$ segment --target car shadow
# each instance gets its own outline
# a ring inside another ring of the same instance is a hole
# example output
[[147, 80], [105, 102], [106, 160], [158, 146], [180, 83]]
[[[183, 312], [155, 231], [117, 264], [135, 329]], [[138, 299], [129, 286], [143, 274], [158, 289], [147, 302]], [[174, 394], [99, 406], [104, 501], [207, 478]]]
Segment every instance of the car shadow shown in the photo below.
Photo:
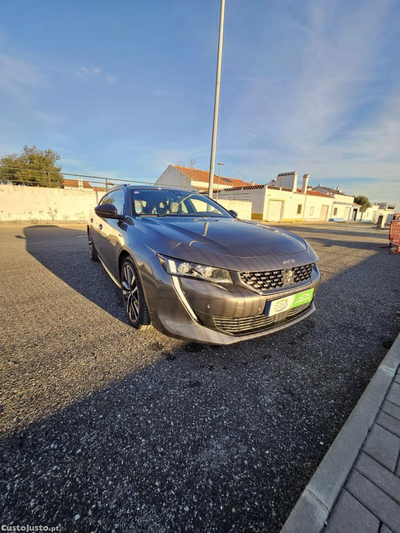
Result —
[[[147, 332], [106, 331], [97, 344], [78, 320], [81, 330], [71, 331], [67, 319], [52, 327], [52, 336], [35, 352], [34, 342], [41, 340], [30, 319], [25, 321], [30, 344], [26, 350], [20, 340], [7, 367], [10, 384], [3, 413], [12, 429], [2, 440], [0, 511], [3, 523], [60, 525], [66, 531], [262, 531], [277, 533], [308, 481], [356, 403], [386, 352], [381, 342], [392, 329], [399, 293], [396, 268], [389, 268], [397, 258], [374, 254], [321, 284], [317, 297], [317, 312], [308, 319], [276, 334], [233, 346], [214, 347], [178, 342]], [[33, 226], [25, 230], [28, 253], [59, 278], [101, 308], [108, 304], [95, 295], [96, 290], [114, 300], [114, 285], [100, 265], [89, 261], [84, 229]], [[60, 332], [59, 345], [74, 335], [70, 350], [58, 351], [55, 345]], [[378, 272], [385, 272], [385, 283], [377, 283]], [[17, 311], [24, 317], [24, 308]]]
[[[86, 228], [82, 226], [75, 229], [53, 225], [37, 225], [24, 228], [24, 234], [26, 241], [26, 251], [51, 272], [73, 289], [111, 315], [124, 323], [128, 323], [119, 289], [107, 274], [100, 262], [92, 262], [89, 257]], [[23, 237], [15, 236], [22, 239]]]

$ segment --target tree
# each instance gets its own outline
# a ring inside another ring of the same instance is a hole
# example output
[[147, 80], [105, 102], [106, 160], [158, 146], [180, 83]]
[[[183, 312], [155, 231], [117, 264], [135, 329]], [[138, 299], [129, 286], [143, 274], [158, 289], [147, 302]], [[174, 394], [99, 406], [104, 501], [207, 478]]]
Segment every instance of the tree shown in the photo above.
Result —
[[[366, 196], [360, 195], [354, 199], [354, 201], [355, 203], [361, 206], [360, 211], [363, 214], [371, 205], [368, 198]], [[361, 216], [361, 221], [362, 219], [362, 214]]]
[[55, 187], [59, 187], [63, 184], [63, 179], [61, 171], [61, 167], [55, 164], [61, 158], [58, 154], [49, 149], [44, 151], [40, 150], [35, 146], [30, 147], [24, 146], [23, 151], [19, 154], [12, 154], [4, 156], [0, 161], [0, 182], [5, 183], [23, 184], [29, 186]]
[[188, 166], [184, 160], [182, 160], [182, 159], [174, 163], [174, 165], [179, 166], [185, 167], [188, 168], [194, 168], [195, 164], [196, 164], [196, 160], [190, 157], [189, 164]]

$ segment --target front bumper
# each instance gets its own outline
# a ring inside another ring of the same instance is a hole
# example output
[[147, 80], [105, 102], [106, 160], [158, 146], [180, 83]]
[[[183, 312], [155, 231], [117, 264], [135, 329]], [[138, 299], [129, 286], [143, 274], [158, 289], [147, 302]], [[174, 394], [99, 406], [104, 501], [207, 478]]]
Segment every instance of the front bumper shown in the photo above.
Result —
[[141, 277], [153, 325], [162, 332], [170, 336], [207, 344], [231, 344], [273, 333], [298, 322], [311, 314], [316, 309], [313, 302], [268, 318], [265, 312], [268, 301], [288, 296], [312, 288], [316, 289], [321, 281], [318, 267], [314, 267], [309, 281], [282, 289], [274, 289], [265, 294], [259, 294], [241, 284], [217, 285], [204, 281], [167, 275], [156, 256], [152, 261], [142, 267]]

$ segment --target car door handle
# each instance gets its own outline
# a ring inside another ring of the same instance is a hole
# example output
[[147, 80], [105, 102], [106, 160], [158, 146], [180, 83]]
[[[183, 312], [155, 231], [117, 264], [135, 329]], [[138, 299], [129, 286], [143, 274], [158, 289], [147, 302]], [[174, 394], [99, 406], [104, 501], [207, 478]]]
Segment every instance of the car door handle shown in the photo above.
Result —
[[102, 224], [98, 224], [100, 225], [98, 226], [100, 230], [104, 227], [103, 226]]

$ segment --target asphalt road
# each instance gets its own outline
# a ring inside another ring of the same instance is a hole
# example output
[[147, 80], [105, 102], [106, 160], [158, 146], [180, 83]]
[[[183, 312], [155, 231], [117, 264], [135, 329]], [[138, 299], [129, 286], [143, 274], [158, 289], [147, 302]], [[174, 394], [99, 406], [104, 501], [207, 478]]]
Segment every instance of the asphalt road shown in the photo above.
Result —
[[324, 226], [289, 226], [308, 239], [319, 255], [322, 283], [316, 298], [317, 312], [304, 322], [276, 334], [226, 348], [195, 345], [166, 337], [154, 330], [136, 332], [127, 324], [120, 294], [99, 263], [89, 261], [84, 226], [0, 227], [0, 317], [1, 381], [0, 385], [1, 455], [0, 515], [2, 524], [62, 525], [62, 531], [149, 532], [204, 531], [277, 532], [357, 401], [387, 350], [382, 344], [399, 332], [400, 256], [386, 254], [387, 232], [356, 225], [333, 224]]

